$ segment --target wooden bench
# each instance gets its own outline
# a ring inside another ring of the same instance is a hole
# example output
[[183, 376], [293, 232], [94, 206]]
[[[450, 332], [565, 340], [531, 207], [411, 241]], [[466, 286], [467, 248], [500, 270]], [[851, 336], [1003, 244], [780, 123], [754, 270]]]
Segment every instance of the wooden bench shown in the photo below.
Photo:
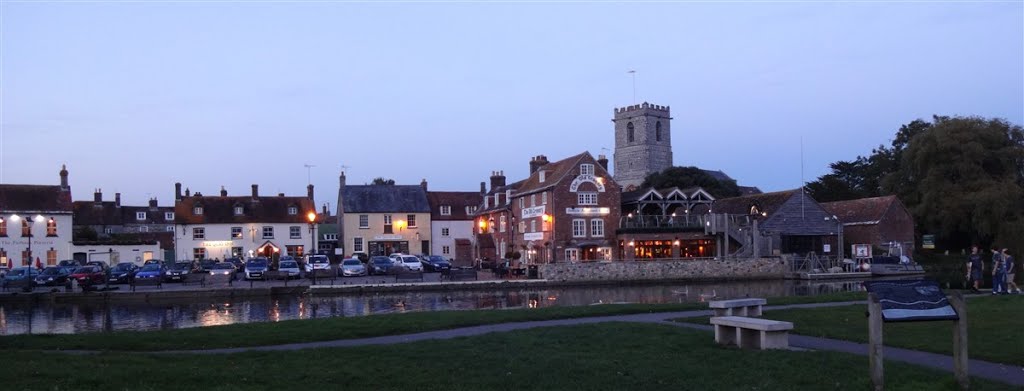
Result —
[[733, 316], [758, 317], [762, 315], [762, 306], [766, 304], [766, 300], [762, 298], [743, 298], [745, 299], [722, 300], [713, 301], [709, 302], [709, 306], [714, 312], [714, 316]]
[[446, 272], [446, 276], [449, 281], [459, 281], [478, 280], [478, 275], [476, 269], [452, 269]]
[[423, 282], [423, 272], [416, 272], [404, 271], [395, 274], [396, 283], [406, 281], [418, 281]]
[[151, 278], [143, 278], [141, 279], [137, 278], [133, 278], [131, 282], [131, 288], [133, 292], [136, 290], [136, 287], [143, 286], [155, 286], [159, 288], [157, 289], [162, 289], [162, 283], [163, 275], [157, 277]]
[[741, 348], [750, 349], [788, 349], [788, 332], [794, 325], [790, 322], [735, 316], [723, 316], [721, 317], [712, 317], [710, 323], [714, 325], [715, 343], [727, 345], [735, 345]]

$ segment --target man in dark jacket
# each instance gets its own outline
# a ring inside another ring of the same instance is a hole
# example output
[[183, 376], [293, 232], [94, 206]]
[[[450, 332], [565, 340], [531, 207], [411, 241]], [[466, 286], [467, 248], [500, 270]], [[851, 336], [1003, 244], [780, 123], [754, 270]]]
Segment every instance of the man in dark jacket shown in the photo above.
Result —
[[983, 267], [983, 261], [980, 253], [977, 245], [973, 246], [971, 254], [968, 258], [967, 265], [967, 279], [973, 283], [971, 287], [974, 292], [980, 292], [981, 283], [983, 275], [982, 273]]

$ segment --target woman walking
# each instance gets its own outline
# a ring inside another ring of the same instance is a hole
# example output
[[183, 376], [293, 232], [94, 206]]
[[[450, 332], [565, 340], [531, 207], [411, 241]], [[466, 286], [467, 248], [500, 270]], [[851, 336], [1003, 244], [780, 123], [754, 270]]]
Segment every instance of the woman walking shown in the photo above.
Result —
[[1002, 252], [1003, 260], [1006, 270], [1006, 279], [1005, 286], [1007, 292], [1020, 294], [1021, 290], [1015, 282], [1015, 277], [1017, 265], [1015, 263], [1014, 257], [1008, 253], [1008, 249], [1003, 247]]

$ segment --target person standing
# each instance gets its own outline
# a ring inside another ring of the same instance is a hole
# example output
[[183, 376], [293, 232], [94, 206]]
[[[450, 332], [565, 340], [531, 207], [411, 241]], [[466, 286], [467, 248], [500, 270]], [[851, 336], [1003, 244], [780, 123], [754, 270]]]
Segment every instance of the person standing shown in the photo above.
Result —
[[993, 264], [992, 271], [992, 294], [995, 295], [1003, 293], [1004, 295], [1006, 293], [1005, 274], [1006, 271], [1004, 259], [998, 248], [993, 247], [992, 264]]
[[1008, 248], [1002, 248], [1002, 255], [1006, 270], [1006, 280], [1005, 284], [1007, 292], [1020, 294], [1021, 290], [1014, 281], [1017, 267], [1014, 257], [1008, 253]]
[[972, 285], [971, 287], [974, 292], [980, 292], [981, 282], [982, 281], [983, 261], [977, 245], [973, 245], [970, 257], [969, 255], [967, 265], [968, 272], [967, 276]]

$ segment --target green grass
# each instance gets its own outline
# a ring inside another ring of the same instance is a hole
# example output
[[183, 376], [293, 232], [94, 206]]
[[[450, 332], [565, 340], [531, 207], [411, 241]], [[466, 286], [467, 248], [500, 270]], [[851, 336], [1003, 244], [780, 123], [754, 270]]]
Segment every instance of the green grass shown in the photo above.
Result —
[[[1021, 312], [1024, 307], [1024, 296], [1017, 295], [991, 297], [987, 296], [969, 298], [968, 303], [968, 345], [970, 358], [1024, 366], [1024, 337], [1020, 331], [1024, 329], [1024, 317]], [[794, 332], [799, 334], [868, 343], [868, 333], [866, 312], [868, 308], [866, 304], [835, 307], [808, 309], [796, 309], [765, 311], [764, 317], [768, 319], [789, 321], [794, 323]], [[952, 355], [953, 322], [947, 321], [885, 323], [883, 336], [884, 345]], [[681, 321], [708, 324], [708, 317], [679, 319]]]
[[[199, 349], [269, 345], [382, 336], [499, 323], [657, 312], [663, 312], [707, 309], [706, 303], [686, 303], [682, 304], [631, 304], [566, 307], [551, 307], [534, 309], [415, 312], [411, 313], [266, 322], [156, 331], [123, 331], [107, 333], [20, 335], [0, 337], [0, 349], [39, 349], [147, 351]], [[842, 293], [818, 296], [788, 297], [769, 300], [770, 304], [786, 304], [828, 301], [865, 300], [864, 294]]]
[[[380, 346], [306, 350], [298, 352], [260, 352], [225, 355], [164, 355], [117, 352], [86, 356], [70, 356], [57, 353], [8, 352], [0, 356], [0, 373], [5, 389], [51, 389], [216, 390], [244, 389], [449, 390], [821, 390], [869, 390], [868, 364], [866, 357], [832, 352], [750, 351], [716, 346], [711, 333], [663, 325], [607, 323], [591, 325], [544, 328], [453, 339]], [[952, 374], [894, 362], [886, 362], [886, 385], [889, 390], [956, 390]], [[1013, 390], [1011, 386], [972, 378], [972, 388], [979, 390]]]

